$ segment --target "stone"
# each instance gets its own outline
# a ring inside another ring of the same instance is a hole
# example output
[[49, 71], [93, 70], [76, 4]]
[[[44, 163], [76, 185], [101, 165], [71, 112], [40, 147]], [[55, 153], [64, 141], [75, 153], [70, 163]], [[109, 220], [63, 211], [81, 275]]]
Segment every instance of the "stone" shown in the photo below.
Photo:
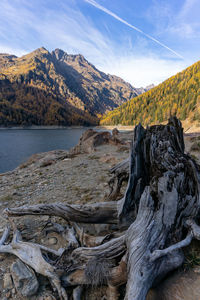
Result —
[[39, 285], [37, 278], [33, 270], [26, 265], [21, 261], [19, 259], [11, 265], [11, 272], [14, 283], [17, 290], [21, 295], [27, 297], [35, 295], [37, 292]]
[[48, 239], [48, 244], [51, 245], [55, 245], [59, 242], [58, 241], [56, 237], [52, 237]]
[[119, 134], [119, 130], [116, 128], [115, 127], [112, 131], [112, 135], [115, 136], [117, 136]]
[[96, 131], [92, 129], [87, 129], [82, 135], [78, 143], [75, 147], [70, 150], [70, 153], [76, 155], [82, 153], [91, 153], [95, 151], [96, 149], [96, 147], [98, 147], [102, 145], [106, 145], [111, 144], [116, 145], [123, 144], [123, 142], [116, 138], [116, 134], [114, 137], [114, 135], [112, 136], [110, 132], [106, 131]]
[[195, 271], [196, 270], [191, 270], [193, 269], [183, 272], [178, 271], [176, 272], [168, 278], [166, 279], [155, 288], [153, 289], [148, 293], [147, 300], [199, 300], [200, 298], [200, 274]]

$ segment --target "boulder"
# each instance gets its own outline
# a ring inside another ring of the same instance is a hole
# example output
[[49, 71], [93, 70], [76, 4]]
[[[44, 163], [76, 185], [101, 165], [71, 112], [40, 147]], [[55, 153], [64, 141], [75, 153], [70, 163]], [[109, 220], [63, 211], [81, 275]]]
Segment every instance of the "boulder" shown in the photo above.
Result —
[[116, 128], [115, 127], [112, 131], [112, 136], [115, 137], [119, 135], [119, 130]]
[[106, 131], [96, 131], [92, 129], [87, 129], [82, 135], [80, 139], [78, 144], [73, 148], [71, 149], [70, 153], [74, 154], [85, 153], [91, 153], [96, 150], [95, 149], [95, 148], [102, 145], [110, 144], [114, 144], [119, 145], [117, 144], [122, 144], [122, 142], [118, 140], [115, 136], [112, 136], [110, 132]]
[[14, 283], [17, 290], [21, 295], [27, 297], [35, 295], [37, 292], [39, 285], [37, 278], [33, 270], [26, 265], [20, 260], [19, 259], [11, 265], [11, 272]]
[[185, 271], [178, 271], [176, 272], [171, 276], [165, 280], [155, 288], [151, 290], [150, 291], [147, 297], [147, 300], [199, 300], [200, 298], [200, 268], [196, 268], [183, 272]]

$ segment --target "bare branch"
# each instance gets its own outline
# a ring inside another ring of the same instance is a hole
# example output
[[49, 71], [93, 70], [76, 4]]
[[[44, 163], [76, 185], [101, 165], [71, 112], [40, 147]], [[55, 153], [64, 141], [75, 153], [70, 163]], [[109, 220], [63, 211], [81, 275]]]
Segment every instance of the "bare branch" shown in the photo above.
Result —
[[190, 231], [185, 239], [165, 249], [161, 250], [155, 250], [150, 256], [150, 261], [152, 262], [163, 256], [164, 256], [174, 251], [182, 248], [187, 246], [191, 243], [193, 236], [192, 232]]
[[190, 228], [194, 238], [198, 240], [200, 240], [200, 225], [199, 227], [193, 219], [188, 219], [186, 222], [186, 226]]

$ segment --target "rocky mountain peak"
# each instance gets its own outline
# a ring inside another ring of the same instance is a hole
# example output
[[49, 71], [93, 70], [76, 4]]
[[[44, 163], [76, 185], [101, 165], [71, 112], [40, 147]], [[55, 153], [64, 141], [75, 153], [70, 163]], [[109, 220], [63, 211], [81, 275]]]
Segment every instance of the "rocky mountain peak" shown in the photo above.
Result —
[[[98, 115], [114, 109], [115, 108], [138, 94], [137, 89], [118, 77], [106, 74], [100, 71], [81, 54], [69, 54], [58, 48], [50, 53], [46, 48], [42, 47], [19, 58], [11, 57], [9, 65], [5, 59], [0, 60], [1, 75], [0, 86], [0, 109], [5, 111], [1, 121], [7, 124], [18, 124], [19, 120], [23, 120], [24, 124], [57, 124], [61, 125], [82, 124], [97, 124]], [[12, 109], [14, 118], [9, 118], [9, 113]], [[12, 104], [9, 100], [12, 99]]]
[[17, 56], [11, 54], [5, 53], [0, 53], [0, 58], [10, 59], [17, 58]]
[[25, 60], [27, 59], [28, 60], [33, 57], [40, 57], [44, 55], [48, 55], [50, 54], [48, 50], [46, 48], [43, 47], [39, 48], [25, 55], [18, 59], [21, 60], [22, 58], [22, 60], [26, 59]]
[[11, 66], [17, 58], [17, 56], [5, 53], [0, 53], [0, 68], [6, 67], [7, 66]]
[[53, 51], [51, 52], [53, 53], [51, 53], [53, 57], [54, 57], [58, 60], [62, 60], [65, 55], [66, 57], [67, 53], [62, 50], [58, 48], [57, 48]]
[[83, 55], [79, 54], [69, 54], [65, 53], [65, 55], [63, 57], [66, 62], [73, 62], [80, 63], [89, 64], [85, 57]]
[[151, 84], [145, 87], [146, 92], [147, 91], [155, 87], [155, 85], [153, 84]]
[[49, 53], [49, 52], [45, 47], [41, 47], [39, 48], [32, 52], [45, 53]]

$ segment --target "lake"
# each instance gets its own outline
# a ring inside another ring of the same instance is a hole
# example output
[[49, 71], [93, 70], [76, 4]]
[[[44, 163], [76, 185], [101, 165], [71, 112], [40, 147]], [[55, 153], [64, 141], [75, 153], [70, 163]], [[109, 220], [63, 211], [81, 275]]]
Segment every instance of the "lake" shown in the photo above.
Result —
[[79, 139], [82, 134], [87, 128], [66, 128], [62, 129], [0, 129], [0, 173], [3, 173], [12, 170], [25, 161], [33, 154], [43, 152], [60, 149], [64, 150], [68, 150], [77, 144]]

